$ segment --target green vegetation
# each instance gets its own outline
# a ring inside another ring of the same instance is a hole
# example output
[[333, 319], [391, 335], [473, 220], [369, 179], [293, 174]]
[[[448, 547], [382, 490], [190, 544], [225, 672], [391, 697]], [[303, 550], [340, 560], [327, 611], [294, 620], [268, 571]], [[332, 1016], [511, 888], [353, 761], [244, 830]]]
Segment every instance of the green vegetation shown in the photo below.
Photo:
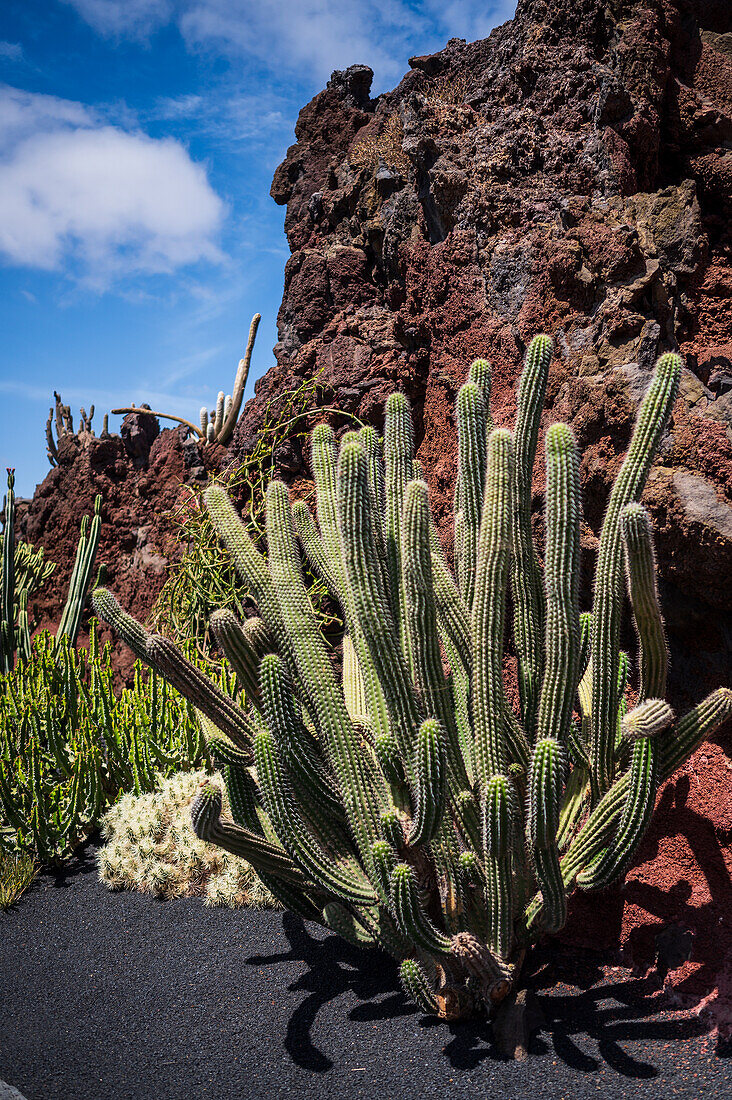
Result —
[[25, 853], [5, 852], [0, 847], [0, 910], [5, 910], [14, 904], [35, 878], [37, 867], [33, 858]]
[[[29, 545], [21, 543], [15, 548], [15, 515], [14, 470], [8, 470], [5, 504], [5, 518], [2, 541], [2, 584], [0, 588], [0, 673], [12, 673], [18, 655], [24, 661], [30, 657], [31, 646], [28, 613], [28, 599], [50, 576], [55, 567], [44, 561], [42, 550], [36, 551]], [[66, 601], [57, 633], [57, 638], [67, 637], [72, 645], [76, 642], [96, 557], [101, 527], [101, 496], [97, 496], [91, 526], [87, 516], [82, 519], [80, 537]]]
[[[161, 775], [209, 762], [193, 707], [155, 675], [136, 667], [134, 687], [115, 695], [109, 645], [100, 654], [94, 622], [91, 626], [89, 651], [75, 648], [101, 531], [101, 497], [97, 497], [91, 522], [84, 516], [67, 598], [56, 635], [41, 633], [31, 643], [27, 609], [27, 598], [49, 577], [51, 568], [33, 548], [21, 543], [14, 550], [14, 476], [9, 470], [3, 537], [3, 576], [0, 611], [2, 669], [0, 673], [0, 849], [27, 853], [43, 863], [66, 858], [100, 819], [101, 814], [126, 790], [151, 791]], [[230, 678], [224, 668], [221, 675], [228, 686]]]
[[[179, 642], [195, 642], [199, 658], [205, 662], [210, 656], [212, 639], [208, 627], [210, 616], [216, 609], [231, 609], [242, 619], [246, 614], [248, 588], [241, 580], [226, 549], [222, 546], [203, 501], [203, 490], [189, 488], [190, 497], [173, 515], [177, 529], [177, 542], [184, 548], [180, 559], [174, 563], [149, 618], [151, 628]], [[264, 537], [264, 497], [274, 471], [277, 452], [284, 443], [302, 440], [307, 435], [306, 422], [312, 412], [320, 382], [316, 376], [268, 400], [253, 449], [244, 462], [229, 468], [216, 480], [233, 498], [244, 502], [244, 517], [254, 540]], [[308, 578], [309, 594], [327, 633], [342, 627], [322, 580], [311, 574]], [[318, 407], [318, 413], [337, 412], [326, 407]]]
[[[100, 653], [93, 623], [89, 651], [74, 648], [67, 636], [56, 639], [44, 632], [34, 639], [29, 660], [21, 662], [12, 674], [0, 677], [0, 819], [4, 824], [5, 844], [33, 854], [44, 863], [67, 857], [124, 791], [152, 791], [161, 777], [183, 769], [199, 767], [209, 759], [193, 707], [157, 675], [136, 666], [133, 687], [114, 694], [109, 644]], [[224, 668], [225, 686], [231, 686]]]
[[[94, 593], [94, 606], [136, 653], [195, 704], [225, 785], [230, 814], [222, 814], [224, 795], [215, 779], [203, 782], [191, 811], [197, 836], [249, 861], [282, 904], [357, 943], [381, 946], [400, 960], [404, 987], [423, 1009], [450, 1019], [494, 1006], [516, 986], [525, 949], [538, 936], [561, 929], [572, 891], [601, 887], [623, 876], [652, 813], [656, 789], [732, 710], [732, 692], [720, 688], [679, 721], [665, 702], [665, 642], [656, 589], [650, 523], [638, 501], [677, 394], [682, 361], [674, 354], [661, 357], [641, 406], [632, 441], [612, 493], [600, 541], [592, 612], [579, 613], [579, 457], [570, 428], [558, 423], [546, 433], [546, 556], [542, 569], [531, 538], [530, 486], [552, 347], [549, 338], [537, 336], [528, 350], [514, 431], [491, 428], [489, 364], [478, 359], [458, 397], [459, 464], [455, 500], [455, 575], [448, 567], [430, 512], [428, 488], [413, 457], [411, 412], [404, 396], [394, 393], [387, 403], [384, 448], [372, 427], [346, 433], [338, 450], [332, 430], [322, 425], [311, 434], [318, 522], [303, 501], [291, 506], [287, 487], [274, 481], [266, 493], [267, 560], [259, 552], [222, 485], [211, 485], [204, 494], [208, 515], [260, 617], [242, 626], [231, 608], [213, 614], [209, 626], [248, 694], [237, 703], [160, 635], [147, 633], [103, 588]], [[335, 668], [306, 587], [296, 533], [311, 564], [340, 606], [347, 631], [341, 669]], [[627, 576], [640, 647], [639, 706], [627, 715], [622, 702], [628, 663], [618, 646]], [[504, 633], [510, 628], [519, 662], [520, 714], [508, 705], [503, 677]]]

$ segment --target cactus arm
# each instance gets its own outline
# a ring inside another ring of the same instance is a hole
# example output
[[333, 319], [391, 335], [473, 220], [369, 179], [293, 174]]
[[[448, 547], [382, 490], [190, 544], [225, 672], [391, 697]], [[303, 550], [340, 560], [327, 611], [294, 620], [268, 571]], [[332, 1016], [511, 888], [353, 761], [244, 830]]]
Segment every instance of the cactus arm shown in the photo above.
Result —
[[557, 842], [562, 796], [562, 776], [564, 765], [562, 746], [555, 738], [546, 737], [537, 741], [532, 757], [529, 781], [529, 809], [527, 827], [527, 835], [537, 880], [543, 899], [542, 925], [549, 932], [556, 933], [564, 926], [567, 915], [567, 897], [561, 871]]
[[391, 904], [399, 930], [408, 940], [429, 953], [439, 955], [449, 954], [452, 946], [450, 939], [437, 929], [430, 919], [421, 900], [414, 872], [408, 864], [400, 863], [395, 866], [391, 875]]
[[480, 389], [483, 400], [486, 420], [486, 434], [490, 434], [494, 426], [491, 414], [490, 403], [492, 388], [491, 366], [489, 360], [482, 358], [477, 358], [471, 363], [468, 374], [468, 382], [477, 385]]
[[544, 646], [545, 668], [538, 708], [537, 739], [553, 737], [561, 744], [567, 744], [578, 680], [579, 636], [580, 510], [579, 460], [572, 432], [565, 424], [554, 424], [546, 434], [547, 489], [546, 494], [546, 551], [545, 574], [546, 600], [545, 637]]
[[333, 932], [357, 948], [372, 948], [378, 946], [378, 942], [372, 934], [351, 912], [338, 902], [331, 902], [323, 908], [323, 923]]
[[405, 616], [417, 687], [425, 713], [438, 719], [444, 732], [449, 768], [451, 792], [456, 793], [470, 784], [459, 737], [451, 688], [444, 674], [437, 630], [437, 612], [434, 591], [430, 542], [431, 520], [427, 485], [422, 481], [412, 481], [408, 487], [405, 499], [402, 528], [402, 554], [405, 600]]
[[503, 774], [506, 765], [503, 737], [504, 716], [506, 705], [502, 680], [502, 667], [507, 579], [511, 552], [510, 534], [513, 467], [513, 451], [511, 433], [503, 429], [495, 429], [489, 439], [485, 500], [480, 534], [477, 578], [473, 614], [474, 663], [473, 672], [473, 708], [475, 728], [475, 766], [478, 779], [485, 786], [492, 774]]
[[432, 523], [430, 530], [430, 543], [434, 589], [439, 625], [445, 644], [450, 646], [450, 657], [452, 670], [457, 673], [461, 667], [466, 676], [470, 677], [472, 673], [472, 648], [470, 615], [461, 597], [457, 586], [448, 567], [435, 525]]
[[223, 426], [224, 418], [225, 395], [223, 391], [218, 391], [214, 422], [214, 433], [218, 438]]
[[334, 563], [328, 555], [326, 548], [317, 528], [312, 513], [306, 503], [302, 501], [298, 501], [293, 504], [292, 511], [296, 529], [301, 541], [308, 561], [315, 574], [323, 580], [327, 587], [330, 594], [343, 607], [344, 603], [343, 588], [343, 579], [333, 567]]
[[409, 837], [409, 843], [412, 847], [428, 844], [436, 834], [441, 824], [445, 808], [446, 774], [447, 766], [444, 739], [439, 723], [433, 719], [427, 719], [421, 726], [418, 733], [415, 770], [417, 776], [415, 813]]
[[624, 806], [618, 829], [609, 846], [600, 857], [578, 875], [576, 884], [586, 890], [606, 887], [616, 880], [629, 866], [641, 842], [653, 812], [657, 788], [657, 750], [654, 737], [643, 736], [634, 742], [629, 779], [629, 794]]
[[258, 779], [265, 807], [277, 834], [285, 849], [308, 876], [329, 893], [357, 904], [373, 904], [377, 899], [373, 889], [353, 858], [336, 862], [331, 854], [321, 847], [309, 831], [295, 801], [288, 777], [283, 767], [274, 739], [269, 731], [262, 731], [255, 737], [255, 755]]
[[[561, 859], [561, 866], [565, 887], [569, 890], [573, 887], [578, 874], [598, 857], [607, 846], [618, 824], [631, 793], [631, 770], [624, 772], [597, 804]], [[715, 730], [732, 716], [732, 689], [720, 688], [712, 692], [699, 704], [678, 721], [671, 737], [661, 737], [658, 758], [658, 785], [668, 780], [684, 762]], [[525, 918], [528, 927], [541, 915], [541, 898], [538, 894], [527, 907]]]
[[373, 526], [377, 552], [381, 565], [381, 570], [385, 591], [389, 592], [389, 584], [384, 527], [386, 512], [386, 491], [385, 470], [383, 454], [383, 442], [372, 426], [367, 425], [358, 432], [358, 438], [366, 454], [369, 473], [369, 482], [374, 520]]
[[284, 624], [275, 584], [263, 556], [256, 548], [232, 502], [223, 487], [215, 483], [205, 490], [204, 499], [212, 522], [219, 536], [226, 546], [238, 575], [251, 594], [262, 618], [273, 636], [277, 647], [292, 674], [297, 670], [292, 643]]
[[311, 452], [313, 475], [315, 483], [317, 514], [324, 552], [328, 562], [326, 577], [332, 576], [336, 591], [344, 594], [345, 581], [340, 542], [337, 501], [337, 451], [333, 430], [325, 424], [316, 427], [312, 432]]
[[372, 861], [375, 875], [374, 882], [382, 901], [388, 903], [390, 896], [391, 873], [397, 861], [394, 848], [385, 839], [380, 839], [372, 844]]
[[267, 533], [273, 582], [279, 597], [282, 617], [292, 641], [298, 672], [306, 694], [312, 700], [331, 766], [335, 773], [346, 814], [364, 864], [369, 865], [371, 844], [379, 837], [378, 816], [380, 806], [388, 803], [388, 793], [385, 786], [376, 786], [376, 774], [368, 773], [360, 748], [360, 744], [349, 717], [341, 689], [337, 682], [325, 648], [325, 643], [306, 592], [296, 551], [294, 530], [286, 487], [274, 481], [267, 491]]
[[462, 518], [460, 567], [458, 578], [462, 597], [468, 609], [472, 608], [473, 602], [478, 545], [485, 481], [486, 449], [486, 417], [482, 390], [477, 383], [466, 382], [459, 390], [457, 401], [458, 451], [458, 493]]
[[585, 674], [589, 663], [591, 648], [592, 620], [592, 616], [591, 612], [582, 612], [580, 615], [580, 632], [578, 666], [577, 672], [579, 683]]
[[321, 761], [317, 759], [314, 738], [309, 734], [297, 712], [292, 692], [292, 687], [281, 659], [275, 655], [268, 655], [262, 660], [260, 672], [263, 702], [263, 714], [288, 774], [298, 800], [320, 830], [327, 831], [329, 822], [341, 822], [344, 816], [342, 805], [335, 791], [333, 777], [326, 772]]
[[[250, 620], [242, 627], [234, 613], [228, 609], [219, 609], [211, 615], [209, 622], [214, 638], [226, 656], [243, 688], [245, 697], [252, 702], [257, 709], [261, 711], [261, 697], [259, 683], [259, 665], [265, 655], [272, 652], [274, 641], [261, 619]], [[250, 626], [251, 622], [259, 625]]]
[[513, 551], [511, 578], [514, 607], [514, 631], [517, 651], [522, 723], [529, 739], [533, 742], [543, 663], [544, 596], [541, 575], [531, 530], [531, 504], [533, 468], [552, 352], [552, 340], [547, 336], [537, 336], [530, 343], [519, 384], [515, 433], [515, 452], [512, 537]]
[[221, 790], [210, 781], [205, 781], [199, 790], [191, 806], [191, 820], [194, 833], [200, 839], [217, 845], [290, 884], [305, 889], [307, 884], [302, 872], [284, 850], [252, 832], [221, 817], [222, 801]]
[[611, 494], [601, 533], [596, 572], [593, 612], [592, 667], [592, 692], [593, 708], [591, 757], [594, 800], [611, 787], [619, 698], [615, 674], [619, 653], [619, 633], [623, 602], [622, 513], [626, 506], [640, 498], [677, 395], [681, 371], [681, 359], [675, 354], [665, 354], [658, 360], [648, 392], [641, 403], [631, 443]]
[[384, 696], [389, 715], [389, 728], [395, 739], [408, 775], [413, 779], [412, 764], [413, 747], [418, 721], [409, 675], [385, 594], [379, 582], [379, 568], [372, 527], [371, 504], [366, 457], [360, 443], [352, 441], [343, 444], [339, 458], [338, 475], [338, 494], [342, 543], [347, 580], [352, 596], [355, 616]]
[[258, 312], [252, 318], [244, 357], [239, 361], [233, 392], [231, 396], [231, 405], [228, 413], [224, 418], [221, 428], [217, 433], [218, 442], [224, 445], [228, 443], [230, 437], [238, 420], [250, 368], [251, 360], [258, 327], [262, 316]]
[[401, 519], [406, 488], [413, 475], [413, 433], [410, 407], [406, 397], [399, 393], [392, 393], [387, 400], [385, 418], [384, 443], [386, 490], [385, 542], [388, 572], [391, 585], [391, 604], [392, 618], [399, 637], [403, 639], [403, 597], [401, 571]]
[[65, 635], [75, 644], [80, 626], [88, 588], [93, 571], [101, 530], [101, 512], [102, 496], [96, 495], [94, 513], [87, 535], [87, 523], [83, 520], [74, 568], [69, 585], [68, 595], [56, 636], [59, 638]]
[[436, 997], [424, 970], [417, 960], [409, 958], [402, 961], [399, 972], [400, 981], [407, 997], [418, 1005], [423, 1012], [428, 1015], [438, 1015], [439, 1013]]
[[92, 606], [97, 616], [112, 627], [138, 659], [147, 663], [147, 657], [146, 646], [149, 635], [147, 630], [122, 608], [110, 591], [99, 586], [94, 592], [92, 598]]
[[156, 634], [150, 634], [146, 644], [146, 663], [158, 671], [187, 699], [202, 712], [241, 749], [250, 749], [256, 729], [246, 713], [207, 676], [183, 656], [171, 640]]
[[[355, 649], [364, 682], [369, 713], [375, 737], [387, 744], [394, 742], [389, 730], [389, 717], [383, 693], [369, 656], [368, 649], [358, 622], [351, 588], [346, 579], [339, 524], [337, 458], [335, 442], [332, 430], [326, 425], [319, 425], [312, 433], [312, 464], [316, 490], [317, 510], [323, 549], [322, 576], [340, 603]], [[378, 579], [383, 587], [386, 582], [383, 560]], [[383, 534], [379, 533], [381, 541], [381, 558], [384, 558]], [[351, 438], [361, 439], [362, 435], [349, 433]], [[293, 512], [297, 524], [297, 504]]]
[[483, 811], [483, 839], [488, 927], [488, 941], [494, 954], [503, 959], [509, 958], [513, 941], [513, 888], [510, 863], [510, 853], [514, 837], [516, 809], [514, 792], [508, 776], [495, 773], [486, 784]]
[[719, 688], [711, 693], [699, 704], [679, 720], [671, 736], [661, 738], [659, 757], [660, 769], [660, 782], [665, 782], [699, 746], [704, 740], [709, 738], [715, 730], [732, 716], [732, 688]]

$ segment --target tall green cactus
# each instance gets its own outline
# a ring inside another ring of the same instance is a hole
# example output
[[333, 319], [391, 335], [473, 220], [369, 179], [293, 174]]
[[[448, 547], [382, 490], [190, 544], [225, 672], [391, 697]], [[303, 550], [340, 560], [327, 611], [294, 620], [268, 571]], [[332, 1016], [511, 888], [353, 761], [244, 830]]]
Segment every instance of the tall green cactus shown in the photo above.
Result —
[[[532, 540], [532, 478], [552, 347], [548, 337], [537, 337], [529, 348], [519, 388], [515, 431], [491, 425], [489, 363], [477, 359], [459, 395], [454, 578], [430, 514], [429, 489], [414, 458], [409, 406], [401, 394], [387, 401], [384, 450], [372, 428], [347, 433], [338, 448], [331, 428], [316, 427], [311, 441], [318, 518], [301, 502], [291, 507], [286, 486], [272, 482], [266, 501], [267, 559], [254, 544], [222, 488], [207, 490], [206, 507], [262, 619], [241, 626], [229, 611], [213, 616], [212, 631], [239, 674], [243, 695], [224, 704], [200, 674], [146, 633], [103, 591], [95, 595], [95, 607], [148, 663], [170, 678], [203, 714], [212, 754], [222, 765], [234, 821], [221, 818], [222, 796], [214, 783], [204, 785], [192, 813], [198, 834], [249, 858], [284, 904], [361, 945], [378, 945], [398, 958], [403, 987], [424, 1011], [450, 1018], [493, 1007], [515, 985], [524, 948], [537, 936], [562, 929], [573, 889], [605, 886], [626, 869], [648, 824], [657, 788], [715, 726], [732, 714], [732, 692], [720, 689], [678, 722], [665, 700], [666, 656], [649, 519], [637, 503], [672, 406], [681, 366], [678, 356], [662, 356], [642, 406], [626, 459], [613, 492], [601, 539], [593, 608], [579, 613], [580, 521], [579, 454], [570, 428], [556, 423], [546, 433], [546, 551], [543, 571]], [[309, 561], [339, 603], [347, 628], [341, 663], [330, 651], [307, 596], [296, 530]], [[639, 705], [627, 714], [623, 694], [629, 664], [619, 648], [624, 572], [640, 642]], [[504, 638], [510, 589], [521, 714], [513, 713], [505, 688]]]
[[[45, 562], [42, 548], [36, 552], [29, 544], [21, 542], [15, 546], [15, 518], [14, 471], [9, 469], [7, 473], [8, 490], [5, 500], [5, 519], [1, 546], [2, 584], [0, 588], [0, 673], [12, 672], [17, 655], [24, 661], [30, 656], [30, 628], [28, 610], [28, 599], [48, 578], [56, 568], [54, 564]], [[97, 496], [90, 528], [88, 516], [83, 517], [75, 561], [65, 604], [57, 632], [57, 638], [68, 637], [73, 646], [76, 642], [98, 545], [101, 528], [101, 496]]]

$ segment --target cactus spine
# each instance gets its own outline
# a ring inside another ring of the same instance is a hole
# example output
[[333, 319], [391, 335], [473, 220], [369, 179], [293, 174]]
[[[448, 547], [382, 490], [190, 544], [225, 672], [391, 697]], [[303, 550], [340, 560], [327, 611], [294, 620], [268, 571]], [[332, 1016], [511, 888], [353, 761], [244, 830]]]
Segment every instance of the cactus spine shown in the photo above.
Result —
[[[719, 689], [678, 722], [664, 699], [666, 659], [648, 518], [637, 503], [679, 382], [676, 356], [660, 359], [604, 522], [592, 610], [579, 614], [579, 457], [570, 428], [557, 423], [546, 432], [546, 551], [543, 571], [531, 539], [531, 482], [552, 347], [546, 336], [530, 344], [519, 390], [515, 432], [491, 426], [489, 363], [476, 359], [458, 398], [459, 459], [456, 498], [455, 577], [449, 568], [430, 512], [429, 490], [414, 456], [409, 403], [398, 393], [387, 402], [384, 450], [372, 428], [346, 433], [338, 448], [331, 428], [318, 426], [311, 437], [317, 514], [302, 502], [291, 507], [287, 487], [273, 481], [266, 499], [267, 559], [253, 544], [224, 489], [213, 484], [204, 495], [210, 516], [262, 618], [241, 625], [229, 611], [214, 614], [211, 629], [237, 672], [244, 699], [223, 703], [204, 679], [123, 614], [107, 593], [94, 596], [98, 613], [116, 623], [131, 645], [194, 700], [228, 790], [234, 821], [221, 818], [221, 791], [204, 785], [192, 814], [196, 832], [250, 859], [283, 902], [357, 944], [379, 946], [399, 959], [402, 985], [424, 1011], [451, 1018], [494, 1005], [514, 986], [522, 951], [534, 936], [562, 929], [573, 889], [604, 886], [627, 868], [648, 823], [657, 787], [732, 710], [732, 692]], [[346, 628], [340, 677], [307, 595], [296, 531], [309, 561], [340, 605]], [[641, 677], [639, 705], [627, 714], [623, 697], [631, 666], [618, 647], [624, 568], [639, 638]], [[509, 706], [504, 688], [504, 636], [509, 583], [519, 670], [520, 716]]]

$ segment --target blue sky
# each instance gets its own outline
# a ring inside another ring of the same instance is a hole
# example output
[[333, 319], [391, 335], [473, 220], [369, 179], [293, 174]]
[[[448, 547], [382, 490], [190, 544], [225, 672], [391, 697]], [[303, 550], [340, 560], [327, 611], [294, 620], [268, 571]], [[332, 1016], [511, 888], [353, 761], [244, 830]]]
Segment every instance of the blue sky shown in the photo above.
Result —
[[272, 174], [292, 140], [298, 109], [324, 86], [332, 70], [360, 61], [375, 69], [373, 95], [393, 87], [408, 68], [408, 56], [438, 50], [451, 37], [480, 38], [513, 14], [516, 0], [302, 0], [296, 4], [264, 0], [3, 0], [0, 20], [0, 468], [16, 466], [19, 495], [29, 495], [48, 470], [43, 431], [54, 388], [74, 410], [94, 404], [97, 433], [105, 410], [133, 402], [196, 419], [201, 405], [213, 406], [218, 389], [230, 390], [253, 312], [263, 313], [249, 385], [270, 366], [288, 248], [283, 231], [284, 212], [268, 197]]

